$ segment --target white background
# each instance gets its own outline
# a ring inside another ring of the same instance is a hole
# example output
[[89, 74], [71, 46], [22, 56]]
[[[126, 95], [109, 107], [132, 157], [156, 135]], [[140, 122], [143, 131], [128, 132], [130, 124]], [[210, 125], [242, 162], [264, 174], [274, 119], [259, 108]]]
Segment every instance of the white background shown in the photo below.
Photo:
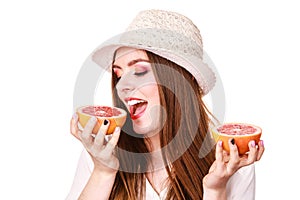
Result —
[[[161, 0], [109, 1], [50, 1], [16, 1], [0, 2], [0, 99], [2, 107], [0, 114], [1, 131], [0, 148], [0, 199], [64, 199], [71, 185], [79, 155], [82, 148], [81, 144], [69, 134], [69, 121], [73, 112], [73, 93], [77, 75], [87, 56], [103, 41], [123, 31], [140, 9], [156, 8], [177, 11], [190, 17], [201, 30], [205, 49], [217, 67], [222, 79], [226, 96], [226, 120], [249, 122], [262, 126], [266, 150], [264, 157], [257, 165], [257, 199], [294, 199], [299, 195], [297, 183], [300, 178], [298, 157], [299, 135], [298, 125], [299, 113], [299, 71], [300, 63], [299, 59], [300, 35], [299, 25], [300, 13], [296, 1], [240, 1], [236, 0], [216, 1], [196, 1]], [[110, 95], [103, 93], [101, 101], [105, 102]]]

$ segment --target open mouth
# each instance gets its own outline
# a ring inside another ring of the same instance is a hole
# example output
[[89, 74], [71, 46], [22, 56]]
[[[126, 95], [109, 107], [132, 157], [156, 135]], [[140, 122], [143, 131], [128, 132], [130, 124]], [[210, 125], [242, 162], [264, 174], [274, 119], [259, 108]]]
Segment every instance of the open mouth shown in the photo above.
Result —
[[147, 107], [148, 102], [144, 100], [135, 98], [128, 98], [124, 100], [127, 102], [129, 109], [131, 119], [135, 120], [136, 119], [140, 118], [144, 113]]

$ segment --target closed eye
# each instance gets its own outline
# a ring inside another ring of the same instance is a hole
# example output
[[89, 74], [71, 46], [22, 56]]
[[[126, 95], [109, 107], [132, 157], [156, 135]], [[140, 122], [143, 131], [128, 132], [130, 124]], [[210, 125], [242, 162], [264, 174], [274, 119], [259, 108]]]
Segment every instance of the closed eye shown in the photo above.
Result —
[[148, 70], [146, 70], [142, 72], [135, 72], [134, 75], [138, 76], [142, 76], [148, 73]]

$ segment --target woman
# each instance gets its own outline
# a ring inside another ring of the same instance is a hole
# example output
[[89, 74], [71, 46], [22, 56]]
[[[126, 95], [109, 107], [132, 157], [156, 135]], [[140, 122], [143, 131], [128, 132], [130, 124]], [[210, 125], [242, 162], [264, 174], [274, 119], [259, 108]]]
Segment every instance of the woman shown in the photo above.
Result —
[[230, 143], [230, 154], [223, 153], [222, 142], [218, 142], [214, 148], [209, 136], [209, 129], [213, 119], [201, 98], [210, 91], [215, 83], [215, 77], [212, 71], [202, 60], [203, 53], [201, 35], [196, 26], [187, 18], [177, 13], [159, 10], [148, 10], [140, 13], [133, 21], [126, 32], [106, 42], [95, 51], [92, 56], [94, 61], [102, 67], [112, 69], [112, 84], [114, 105], [128, 111], [128, 117], [126, 123], [122, 129], [116, 128], [111, 138], [107, 141], [105, 136], [109, 123], [108, 119], [104, 122], [94, 138], [91, 133], [96, 121], [93, 117], [82, 131], [78, 129], [78, 116], [74, 115], [71, 121], [71, 133], [82, 142], [86, 149], [81, 158], [74, 183], [68, 199], [99, 199], [204, 199], [208, 200], [219, 199], [254, 199], [254, 168], [253, 163], [261, 158], [264, 148], [262, 141], [255, 145], [249, 144], [250, 151], [247, 155], [239, 156], [233, 139]]

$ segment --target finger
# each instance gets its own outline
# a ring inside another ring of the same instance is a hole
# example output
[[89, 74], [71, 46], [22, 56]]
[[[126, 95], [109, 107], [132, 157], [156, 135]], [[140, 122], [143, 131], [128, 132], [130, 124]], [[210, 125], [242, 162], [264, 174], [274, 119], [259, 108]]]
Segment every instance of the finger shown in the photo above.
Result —
[[225, 163], [229, 163], [228, 162], [230, 159], [230, 155], [227, 151], [223, 150], [223, 160]]
[[88, 146], [92, 145], [93, 140], [92, 131], [95, 125], [96, 125], [97, 119], [96, 117], [91, 117], [87, 123], [85, 127], [82, 132], [82, 134], [80, 134], [80, 137], [83, 143], [86, 147], [90, 147]]
[[230, 173], [236, 172], [235, 171], [239, 166], [238, 167], [240, 160], [238, 149], [236, 143], [235, 145], [235, 140], [233, 138], [230, 140], [228, 140], [229, 145], [230, 149], [230, 156], [229, 154], [230, 158], [228, 164], [228, 169]]
[[231, 140], [228, 140], [230, 151], [230, 159], [233, 160], [239, 160], [239, 154], [237, 146], [235, 143], [235, 141], [233, 137]]
[[254, 163], [256, 161], [257, 157], [258, 149], [257, 151], [256, 145], [254, 140], [252, 140], [248, 143], [249, 151], [247, 160], [248, 161], [244, 164], [247, 165]]
[[218, 141], [216, 147], [216, 159], [214, 169], [215, 173], [220, 175], [221, 176], [223, 175], [226, 170], [225, 171], [226, 167], [226, 166], [224, 162], [223, 151], [224, 151], [223, 148], [223, 141]]
[[259, 140], [258, 147], [257, 159], [255, 160], [259, 161], [261, 158], [263, 154], [265, 149], [263, 140], [261, 140], [260, 142]]
[[109, 120], [105, 119], [101, 125], [95, 138], [94, 143], [94, 144], [96, 148], [100, 148], [102, 147], [104, 143], [104, 139], [108, 129], [109, 125]]
[[78, 128], [78, 115], [75, 113], [74, 112], [72, 119], [70, 121], [70, 130], [71, 134], [79, 140], [80, 140], [79, 134], [81, 133]]
[[120, 131], [121, 131], [120, 127], [116, 127], [113, 133], [111, 138], [108, 142], [104, 150], [104, 153], [110, 155], [112, 154], [114, 149], [115, 149], [115, 145], [116, 146], [120, 136]]
[[223, 143], [221, 140], [217, 142], [216, 148], [216, 152], [215, 154], [216, 160], [218, 163], [222, 163], [223, 161]]

